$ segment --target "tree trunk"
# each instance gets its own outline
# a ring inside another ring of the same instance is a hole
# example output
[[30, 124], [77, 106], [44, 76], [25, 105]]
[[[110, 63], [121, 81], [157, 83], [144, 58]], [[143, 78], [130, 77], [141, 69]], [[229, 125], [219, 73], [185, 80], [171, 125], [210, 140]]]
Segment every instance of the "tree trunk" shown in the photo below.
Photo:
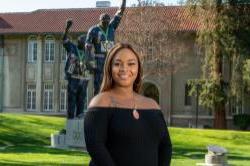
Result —
[[217, 129], [226, 129], [227, 127], [226, 119], [226, 115], [225, 104], [223, 103], [221, 103], [217, 105], [214, 112], [214, 128]]
[[[214, 42], [214, 77], [216, 81], [216, 82], [219, 86], [220, 87], [219, 91], [223, 91], [223, 81], [222, 72], [223, 58], [219, 43], [216, 39]], [[227, 129], [226, 118], [225, 101], [221, 101], [220, 103], [216, 103], [215, 105], [214, 116], [214, 128], [219, 129]]]
[[[214, 63], [214, 74], [213, 76], [220, 89], [218, 90], [222, 92], [223, 90], [223, 82], [222, 71], [223, 57], [220, 43], [218, 38], [215, 38], [213, 43]], [[225, 129], [227, 128], [226, 121], [225, 100], [215, 104], [214, 113], [214, 128], [219, 129]], [[222, 0], [216, 0], [216, 5], [217, 17], [219, 17], [221, 13], [221, 10]], [[221, 24], [216, 23], [215, 26], [215, 30], [219, 30], [221, 28], [220, 25]]]

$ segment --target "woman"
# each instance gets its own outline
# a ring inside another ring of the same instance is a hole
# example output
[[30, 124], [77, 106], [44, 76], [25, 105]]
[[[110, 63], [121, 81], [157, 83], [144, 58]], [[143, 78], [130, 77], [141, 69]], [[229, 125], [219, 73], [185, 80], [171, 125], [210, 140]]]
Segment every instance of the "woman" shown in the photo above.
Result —
[[89, 105], [88, 112], [86, 113], [84, 125], [86, 146], [91, 157], [90, 166], [169, 166], [170, 164], [172, 152], [171, 142], [165, 122], [159, 106], [154, 100], [139, 95], [139, 89], [141, 88], [142, 76], [142, 65], [139, 56], [129, 44], [118, 43], [110, 50], [106, 58], [104, 69], [104, 75], [100, 93], [92, 99]]

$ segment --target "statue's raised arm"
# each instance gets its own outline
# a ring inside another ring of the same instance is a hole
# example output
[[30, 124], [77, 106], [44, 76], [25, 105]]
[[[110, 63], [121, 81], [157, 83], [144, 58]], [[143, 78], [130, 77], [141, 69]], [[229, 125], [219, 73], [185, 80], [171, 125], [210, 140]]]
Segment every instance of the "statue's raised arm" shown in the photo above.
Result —
[[66, 20], [66, 26], [63, 36], [63, 41], [64, 41], [68, 39], [68, 34], [69, 30], [73, 24], [73, 21], [71, 19], [67, 19], [69, 20]]
[[[85, 36], [81, 35], [77, 38], [77, 43], [75, 43], [71, 40], [70, 39], [69, 35], [69, 31], [73, 24], [73, 23], [72, 19], [67, 19], [69, 20], [66, 20], [65, 30], [63, 36], [63, 46], [65, 49], [67, 54], [66, 59], [66, 61], [64, 69], [65, 74], [65, 78], [68, 82], [67, 86], [67, 95], [68, 101], [67, 114], [67, 118], [69, 119], [73, 119], [76, 117], [80, 118], [83, 117], [84, 110], [87, 93], [87, 88], [89, 79], [90, 79], [89, 75], [89, 71], [87, 67], [87, 59], [86, 54], [84, 49], [85, 43]], [[77, 100], [80, 99], [82, 100]]]
[[[122, 0], [122, 3], [115, 15], [111, 20], [111, 16], [107, 13], [102, 13], [99, 18], [99, 23], [95, 25], [92, 26], [89, 30], [87, 34], [85, 48], [86, 46], [86, 53], [88, 58], [90, 59], [94, 59], [96, 63], [95, 64], [96, 69], [94, 72], [94, 93], [95, 95], [99, 93], [99, 91], [101, 84], [103, 76], [103, 68], [105, 61], [107, 53], [113, 46], [115, 41], [115, 32], [118, 27], [120, 23], [126, 7], [126, 0]], [[92, 49], [94, 54], [93, 56], [92, 51]]]
[[122, 0], [122, 3], [118, 11], [117, 12], [118, 15], [121, 16], [122, 16], [125, 10], [126, 6], [126, 0]]

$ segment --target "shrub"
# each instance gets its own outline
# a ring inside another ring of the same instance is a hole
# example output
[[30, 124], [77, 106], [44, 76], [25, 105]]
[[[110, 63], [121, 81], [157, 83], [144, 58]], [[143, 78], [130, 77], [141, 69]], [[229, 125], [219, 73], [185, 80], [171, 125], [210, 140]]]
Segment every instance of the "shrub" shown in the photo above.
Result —
[[250, 124], [250, 115], [248, 114], [236, 114], [238, 115], [234, 115], [233, 118], [234, 125], [238, 127], [242, 130], [246, 130]]

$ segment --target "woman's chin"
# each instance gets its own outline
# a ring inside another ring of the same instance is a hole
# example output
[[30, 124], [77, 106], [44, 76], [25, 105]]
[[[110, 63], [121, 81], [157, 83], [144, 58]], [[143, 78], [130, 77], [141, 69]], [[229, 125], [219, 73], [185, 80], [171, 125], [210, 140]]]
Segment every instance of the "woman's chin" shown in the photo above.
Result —
[[117, 81], [117, 86], [120, 87], [125, 87], [123, 88], [128, 87], [134, 86], [133, 85], [133, 83], [125, 81], [119, 81], [118, 83]]

